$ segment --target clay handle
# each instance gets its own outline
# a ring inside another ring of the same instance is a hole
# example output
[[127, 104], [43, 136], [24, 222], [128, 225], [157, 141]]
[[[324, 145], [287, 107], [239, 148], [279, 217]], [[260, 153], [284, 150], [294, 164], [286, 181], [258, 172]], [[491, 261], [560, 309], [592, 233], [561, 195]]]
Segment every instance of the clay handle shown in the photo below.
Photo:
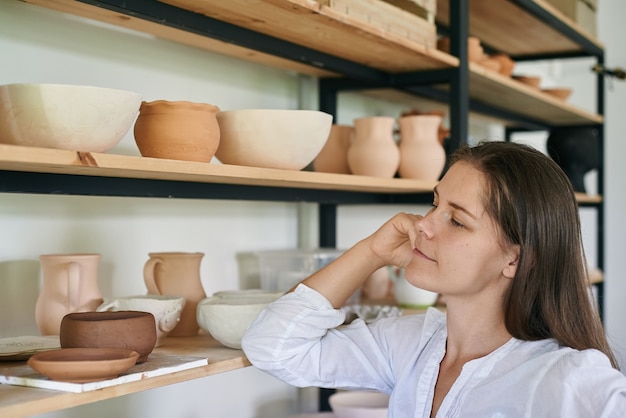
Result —
[[81, 282], [81, 272], [80, 265], [75, 262], [70, 262], [68, 266], [68, 307], [70, 312], [74, 312], [78, 309], [80, 301], [80, 296], [81, 290], [80, 286]]
[[162, 294], [156, 282], [155, 275], [155, 271], [158, 264], [163, 262], [163, 259], [156, 257], [152, 257], [144, 264], [144, 281], [147, 288], [149, 294]]

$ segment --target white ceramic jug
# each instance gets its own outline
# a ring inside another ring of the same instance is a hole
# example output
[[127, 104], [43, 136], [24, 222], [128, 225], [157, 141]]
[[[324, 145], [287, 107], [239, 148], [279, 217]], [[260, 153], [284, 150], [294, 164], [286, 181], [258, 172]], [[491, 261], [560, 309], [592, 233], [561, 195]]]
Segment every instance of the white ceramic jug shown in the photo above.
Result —
[[404, 274], [404, 269], [393, 266], [388, 266], [389, 273], [394, 283], [394, 293], [397, 304], [401, 307], [409, 309], [423, 309], [433, 305], [436, 301], [438, 294], [434, 292], [422, 289], [415, 286], [407, 281]]

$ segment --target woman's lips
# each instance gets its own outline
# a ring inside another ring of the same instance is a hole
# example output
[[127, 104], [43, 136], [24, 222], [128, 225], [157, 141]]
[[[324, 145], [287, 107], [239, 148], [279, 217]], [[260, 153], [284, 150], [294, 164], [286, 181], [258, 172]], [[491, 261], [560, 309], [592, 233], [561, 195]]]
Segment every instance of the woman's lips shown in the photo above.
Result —
[[435, 260], [427, 256], [418, 249], [416, 248], [414, 248], [413, 251], [413, 253], [419, 257], [423, 258], [427, 260], [432, 261], [434, 262]]

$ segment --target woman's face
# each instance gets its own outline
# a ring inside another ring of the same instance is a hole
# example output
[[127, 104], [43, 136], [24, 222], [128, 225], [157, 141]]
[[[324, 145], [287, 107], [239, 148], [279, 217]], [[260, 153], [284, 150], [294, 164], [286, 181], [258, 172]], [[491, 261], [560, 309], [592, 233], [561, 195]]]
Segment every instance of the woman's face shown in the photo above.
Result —
[[498, 227], [486, 211], [481, 200], [484, 195], [485, 179], [483, 173], [463, 161], [452, 166], [435, 189], [433, 206], [426, 216], [416, 221], [417, 237], [414, 243], [413, 256], [405, 272], [408, 281], [419, 287], [443, 294], [448, 302], [453, 296], [469, 297], [480, 295], [504, 294], [515, 272], [518, 252], [517, 247], [505, 248], [500, 243]]

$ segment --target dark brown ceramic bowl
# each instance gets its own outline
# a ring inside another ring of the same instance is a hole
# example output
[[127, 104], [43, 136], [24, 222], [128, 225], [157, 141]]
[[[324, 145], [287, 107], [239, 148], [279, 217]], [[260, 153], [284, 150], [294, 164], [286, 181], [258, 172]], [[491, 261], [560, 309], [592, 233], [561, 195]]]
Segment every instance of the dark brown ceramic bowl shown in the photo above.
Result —
[[152, 351], [156, 342], [156, 328], [154, 316], [150, 313], [138, 311], [106, 311], [104, 312], [89, 312], [71, 313], [64, 316], [61, 322], [60, 331], [60, 344], [62, 348], [120, 348], [133, 350], [139, 353], [138, 364], [147, 360], [148, 356]]

